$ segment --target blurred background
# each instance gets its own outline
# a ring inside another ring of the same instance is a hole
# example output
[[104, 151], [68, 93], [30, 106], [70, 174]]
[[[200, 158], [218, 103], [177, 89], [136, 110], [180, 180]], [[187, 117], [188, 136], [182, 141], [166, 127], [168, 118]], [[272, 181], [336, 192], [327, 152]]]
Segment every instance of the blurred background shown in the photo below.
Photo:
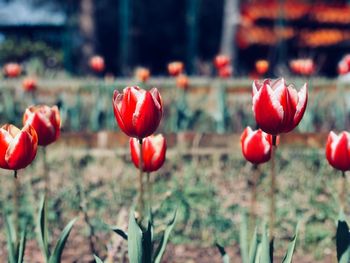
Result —
[[187, 74], [211, 74], [208, 69], [214, 56], [219, 53], [224, 53], [232, 58], [235, 76], [245, 76], [253, 72], [256, 59], [267, 59], [271, 64], [270, 70], [277, 75], [287, 67], [290, 59], [304, 57], [312, 58], [316, 62], [318, 74], [334, 78], [337, 74], [337, 64], [343, 55], [349, 50], [350, 28], [350, 7], [347, 0], [321, 1], [287, 1], [267, 0], [263, 1], [215, 0], [144, 1], [138, 0], [103, 0], [99, 1], [87, 0], [76, 1], [72, 0], [0, 0], [0, 64], [10, 61], [25, 63], [38, 62], [46, 67], [64, 70], [73, 74], [82, 74], [88, 72], [87, 61], [93, 55], [98, 54], [105, 58], [106, 72], [118, 76], [130, 76], [136, 66], [149, 67], [154, 75], [166, 75], [166, 64], [173, 60], [180, 60], [186, 63]]

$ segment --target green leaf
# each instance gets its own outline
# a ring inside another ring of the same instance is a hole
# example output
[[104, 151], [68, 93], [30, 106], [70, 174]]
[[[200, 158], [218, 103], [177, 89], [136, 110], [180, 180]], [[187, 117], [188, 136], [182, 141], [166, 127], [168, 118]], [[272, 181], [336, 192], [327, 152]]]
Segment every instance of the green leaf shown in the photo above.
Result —
[[143, 237], [142, 241], [143, 251], [143, 262], [151, 263], [152, 262], [153, 244], [152, 238], [153, 232], [152, 225], [150, 221], [149, 220], [147, 230], [143, 231]]
[[140, 228], [135, 219], [133, 209], [130, 213], [129, 219], [128, 232], [128, 254], [130, 263], [142, 263], [143, 254], [142, 239], [143, 237], [141, 228]]
[[252, 239], [250, 243], [249, 256], [249, 263], [255, 263], [257, 258], [258, 252], [258, 246], [259, 244], [257, 236], [257, 230], [256, 227], [252, 238]]
[[336, 240], [337, 258], [339, 263], [348, 263], [350, 259], [350, 241], [349, 228], [347, 223], [346, 223], [344, 214], [341, 212], [339, 216], [337, 229], [336, 234]]
[[21, 235], [21, 239], [19, 244], [18, 251], [17, 263], [22, 263], [23, 261], [25, 249], [26, 241], [26, 225]]
[[125, 232], [121, 229], [116, 227], [112, 227], [112, 230], [117, 234], [123, 238], [123, 239], [128, 240], [128, 236], [126, 232]]
[[8, 257], [9, 263], [16, 263], [16, 258], [15, 241], [16, 243], [15, 230], [13, 224], [9, 215], [5, 215], [5, 224], [7, 241], [8, 255]]
[[39, 220], [38, 224], [39, 230], [39, 242], [41, 245], [46, 261], [48, 261], [50, 255], [48, 241], [48, 234], [47, 215], [47, 206], [45, 198], [45, 196], [42, 197], [44, 198], [42, 198], [39, 210], [39, 214], [38, 218]]
[[290, 243], [288, 246], [288, 248], [287, 252], [282, 261], [282, 263], [291, 263], [296, 243], [299, 226], [299, 222], [296, 227], [295, 234]]
[[53, 252], [48, 262], [51, 263], [59, 263], [61, 262], [61, 258], [63, 251], [65, 245], [73, 226], [76, 220], [76, 218], [75, 218], [68, 223], [61, 233], [55, 247]]
[[242, 258], [243, 263], [248, 263], [249, 256], [248, 253], [248, 220], [246, 212], [242, 212], [241, 216], [240, 235], [240, 250]]
[[172, 219], [168, 224], [161, 239], [160, 243], [156, 250], [154, 257], [154, 263], [160, 263], [163, 255], [165, 251], [166, 246], [171, 232], [176, 222], [177, 210], [175, 210], [174, 215]]
[[222, 257], [222, 263], [230, 263], [230, 261], [229, 257], [226, 252], [223, 246], [219, 245], [221, 244], [216, 243], [216, 247], [217, 247]]
[[262, 237], [261, 248], [260, 262], [263, 263], [271, 263], [270, 250], [269, 238], [268, 237], [266, 225], [265, 225], [263, 229]]
[[104, 263], [98, 256], [94, 255], [95, 263]]

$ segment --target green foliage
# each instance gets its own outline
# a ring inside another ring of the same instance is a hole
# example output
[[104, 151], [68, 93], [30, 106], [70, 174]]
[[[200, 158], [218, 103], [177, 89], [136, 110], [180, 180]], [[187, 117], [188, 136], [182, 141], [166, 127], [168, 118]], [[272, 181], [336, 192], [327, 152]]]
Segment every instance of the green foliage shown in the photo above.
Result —
[[15, 226], [14, 226], [12, 221], [9, 215], [5, 215], [5, 224], [7, 240], [8, 256], [9, 263], [22, 263], [23, 261], [25, 248], [26, 240], [26, 226], [24, 227], [20, 240], [18, 240], [19, 236], [16, 236]]
[[47, 213], [47, 207], [46, 202], [44, 197], [41, 202], [38, 218], [39, 220], [38, 224], [39, 232], [39, 241], [41, 244], [44, 255], [47, 263], [60, 263], [62, 254], [67, 240], [72, 229], [76, 219], [71, 220], [66, 226], [61, 233], [54, 248], [50, 254], [50, 250], [48, 240], [48, 236]]
[[160, 263], [168, 242], [170, 234], [175, 224], [176, 218], [176, 210], [171, 221], [167, 225], [164, 231], [161, 236], [160, 241], [155, 251], [154, 248], [156, 241], [154, 238], [153, 229], [153, 224], [152, 219], [148, 221], [146, 229], [139, 225], [134, 216], [134, 211], [131, 211], [129, 217], [128, 234], [118, 228], [112, 228], [114, 232], [120, 236], [128, 241], [128, 251], [129, 259], [130, 263]]
[[336, 234], [336, 240], [337, 258], [339, 263], [348, 263], [350, 259], [350, 237], [349, 228], [344, 216], [343, 212], [341, 212], [338, 219], [338, 224]]

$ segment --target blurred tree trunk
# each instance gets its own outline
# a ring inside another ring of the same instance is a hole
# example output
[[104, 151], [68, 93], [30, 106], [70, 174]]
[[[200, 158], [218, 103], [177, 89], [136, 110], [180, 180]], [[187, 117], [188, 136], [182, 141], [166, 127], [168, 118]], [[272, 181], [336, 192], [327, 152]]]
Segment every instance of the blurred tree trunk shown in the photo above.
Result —
[[84, 72], [88, 71], [88, 63], [89, 59], [95, 52], [95, 32], [94, 9], [94, 0], [81, 0], [80, 3], [79, 26], [82, 39], [82, 43], [81, 50], [82, 54], [81, 61], [81, 67]]
[[238, 24], [239, 24], [240, 10], [239, 0], [224, 0], [224, 6], [223, 21], [221, 41], [220, 48], [220, 53], [227, 55], [232, 58], [233, 63], [235, 60], [236, 54], [236, 48], [235, 37]]

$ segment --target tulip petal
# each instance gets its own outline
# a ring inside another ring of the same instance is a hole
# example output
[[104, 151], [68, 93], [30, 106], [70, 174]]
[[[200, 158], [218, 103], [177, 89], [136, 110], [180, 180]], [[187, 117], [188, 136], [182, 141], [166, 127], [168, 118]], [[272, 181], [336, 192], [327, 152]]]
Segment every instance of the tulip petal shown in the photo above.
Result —
[[298, 102], [296, 106], [296, 111], [294, 117], [294, 126], [297, 126], [300, 122], [305, 112], [307, 104], [308, 98], [308, 87], [306, 82], [304, 85], [298, 93]]
[[262, 130], [268, 133], [272, 134], [276, 134], [280, 132], [280, 126], [282, 122], [284, 114], [284, 110], [280, 102], [269, 85], [264, 84], [257, 94], [253, 98], [253, 111], [255, 115], [255, 119]]
[[8, 131], [2, 128], [0, 130], [0, 167], [6, 169], [8, 169], [9, 168], [6, 159], [5, 161], [6, 152], [11, 141], [12, 141], [12, 137], [8, 132]]
[[331, 132], [328, 137], [328, 139], [326, 149], [326, 155], [327, 159], [331, 165], [335, 168], [339, 170], [345, 171], [350, 169], [349, 143], [350, 139], [350, 134], [346, 132], [342, 132], [338, 137], [335, 133]]

